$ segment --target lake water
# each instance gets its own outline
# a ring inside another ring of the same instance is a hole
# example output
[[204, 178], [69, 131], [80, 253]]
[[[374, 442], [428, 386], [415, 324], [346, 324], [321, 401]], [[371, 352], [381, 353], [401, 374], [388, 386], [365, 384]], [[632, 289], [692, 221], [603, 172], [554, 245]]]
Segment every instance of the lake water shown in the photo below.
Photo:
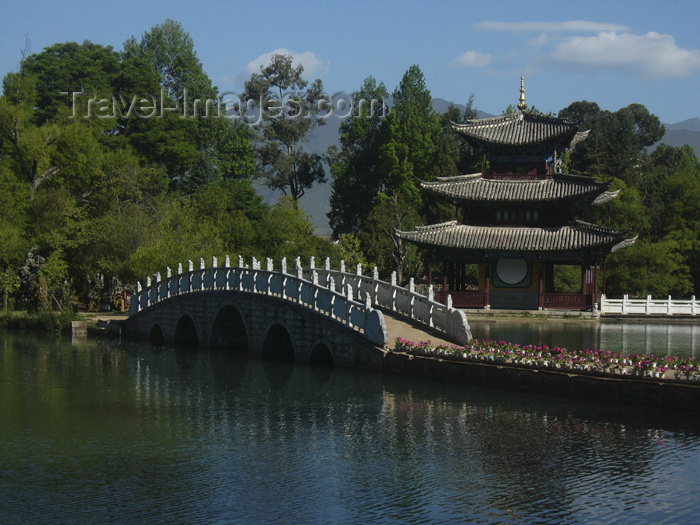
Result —
[[700, 487], [700, 419], [696, 414], [605, 404], [343, 370], [314, 369], [169, 349], [155, 350], [140, 344], [88, 340], [74, 343], [61, 337], [0, 333], [0, 523], [47, 523], [685, 523], [697, 522]]
[[473, 336], [478, 339], [491, 339], [528, 344], [560, 346], [575, 350], [600, 349], [628, 353], [653, 353], [657, 355], [676, 355], [700, 358], [700, 323], [619, 322], [578, 320], [574, 321], [565, 321], [553, 319], [485, 319], [477, 320], [469, 319]]

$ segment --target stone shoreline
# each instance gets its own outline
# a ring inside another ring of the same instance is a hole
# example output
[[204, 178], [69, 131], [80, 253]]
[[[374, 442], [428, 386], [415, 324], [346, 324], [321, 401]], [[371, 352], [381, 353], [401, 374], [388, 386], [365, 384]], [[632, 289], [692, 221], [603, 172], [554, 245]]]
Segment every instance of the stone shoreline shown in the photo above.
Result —
[[617, 375], [604, 372], [546, 367], [524, 364], [474, 359], [457, 360], [434, 356], [422, 356], [395, 350], [387, 352], [384, 361], [384, 370], [389, 373], [438, 380], [443, 380], [488, 387], [501, 388], [606, 402], [617, 402], [693, 412], [700, 411], [700, 382], [680, 380], [671, 377], [657, 378], [621, 374]]

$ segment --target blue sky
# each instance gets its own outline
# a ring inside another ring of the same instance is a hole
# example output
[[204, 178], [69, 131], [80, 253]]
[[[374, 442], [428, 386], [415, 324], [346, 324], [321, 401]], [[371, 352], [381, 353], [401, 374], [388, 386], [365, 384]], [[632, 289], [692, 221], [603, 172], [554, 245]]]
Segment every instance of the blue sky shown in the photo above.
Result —
[[641, 103], [668, 124], [700, 116], [699, 96], [700, 66], [700, 3], [693, 1], [548, 2], [544, 1], [438, 2], [282, 2], [276, 1], [216, 2], [142, 1], [104, 2], [92, 1], [42, 2], [5, 0], [0, 7], [0, 75], [17, 70], [27, 34], [33, 53], [57, 42], [90, 40], [120, 50], [124, 41], [132, 35], [138, 37], [167, 18], [178, 20], [191, 35], [203, 67], [221, 91], [240, 92], [245, 78], [274, 51], [285, 50], [303, 63], [309, 77], [322, 78], [327, 93], [353, 92], [369, 74], [393, 90], [409, 66], [419, 64], [433, 96], [462, 103], [474, 92], [476, 108], [496, 114], [517, 101], [520, 76], [525, 76], [528, 103], [542, 110], [555, 112], [577, 100], [596, 101], [603, 109], [616, 110], [631, 103]]

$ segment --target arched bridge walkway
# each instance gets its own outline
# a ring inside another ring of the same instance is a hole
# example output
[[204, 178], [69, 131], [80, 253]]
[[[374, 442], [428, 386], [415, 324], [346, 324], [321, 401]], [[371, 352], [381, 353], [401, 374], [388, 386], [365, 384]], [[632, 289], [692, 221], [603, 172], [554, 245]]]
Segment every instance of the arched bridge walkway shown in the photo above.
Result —
[[158, 274], [143, 287], [139, 284], [131, 301], [130, 314], [124, 325], [125, 334], [149, 340], [154, 344], [224, 349], [228, 352], [310, 364], [377, 367], [388, 345], [397, 337], [435, 339], [464, 343], [471, 337], [464, 313], [436, 302], [429, 296], [418, 295], [411, 284], [407, 289], [388, 282], [378, 280], [375, 269], [373, 277], [363, 276], [359, 265], [355, 273], [346, 272], [342, 263], [340, 270], [331, 270], [328, 260], [324, 268], [315, 269], [313, 258], [309, 269], [302, 269], [298, 258], [293, 272], [288, 271], [285, 259], [276, 271], [271, 260], [267, 260], [265, 270], [255, 258], [248, 268], [240, 257], [238, 267], [231, 267], [228, 258], [222, 267], [214, 257], [212, 266], [207, 268], [201, 259], [199, 269], [194, 269], [191, 260], [187, 272], [180, 267], [174, 276], [169, 268], [164, 279]]

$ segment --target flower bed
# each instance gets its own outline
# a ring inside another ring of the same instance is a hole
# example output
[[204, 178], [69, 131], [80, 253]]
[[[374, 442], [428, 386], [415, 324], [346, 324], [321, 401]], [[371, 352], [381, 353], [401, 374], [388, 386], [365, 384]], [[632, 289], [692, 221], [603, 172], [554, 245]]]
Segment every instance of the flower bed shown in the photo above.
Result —
[[700, 382], [700, 362], [689, 357], [683, 358], [676, 356], [656, 356], [652, 354], [618, 354], [610, 351], [596, 350], [571, 351], [565, 348], [529, 345], [525, 346], [499, 341], [475, 340], [464, 346], [440, 344], [436, 346], [427, 341], [418, 343], [401, 338], [396, 338], [394, 351], [420, 356], [462, 361], [483, 361], [497, 363], [606, 374], [629, 377], [642, 377], [660, 379], [670, 379]]

